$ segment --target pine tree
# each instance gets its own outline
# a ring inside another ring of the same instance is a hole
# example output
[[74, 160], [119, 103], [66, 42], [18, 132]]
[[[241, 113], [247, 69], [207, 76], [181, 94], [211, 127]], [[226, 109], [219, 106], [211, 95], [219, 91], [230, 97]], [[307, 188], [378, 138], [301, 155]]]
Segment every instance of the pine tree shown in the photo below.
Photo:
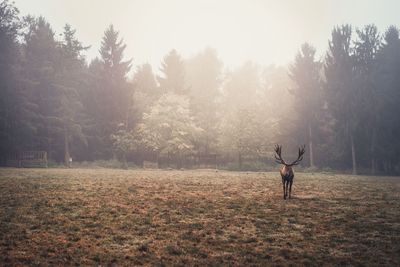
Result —
[[376, 83], [377, 73], [377, 57], [378, 51], [381, 45], [381, 39], [376, 26], [374, 25], [368, 25], [363, 28], [357, 30], [357, 39], [354, 44], [355, 45], [354, 49], [355, 65], [354, 69], [355, 89], [359, 97], [357, 106], [360, 119], [360, 128], [357, 139], [364, 140], [365, 144], [360, 147], [365, 150], [360, 152], [364, 155], [365, 160], [370, 159], [371, 163], [371, 172], [375, 174], [376, 164], [376, 142], [378, 127], [377, 123], [381, 120], [380, 114], [381, 104], [380, 106], [379, 88], [380, 86]]
[[29, 134], [28, 125], [22, 116], [24, 114], [22, 108], [24, 99], [18, 79], [19, 65], [20, 61], [19, 45], [17, 40], [21, 25], [20, 21], [18, 17], [19, 12], [17, 8], [7, 0], [0, 2], [0, 89], [0, 156], [4, 156], [20, 147], [21, 143], [19, 142], [22, 136]]
[[199, 126], [205, 130], [203, 138], [200, 141], [201, 145], [199, 148], [200, 152], [207, 154], [211, 152], [216, 153], [216, 148], [218, 131], [217, 104], [217, 99], [220, 95], [220, 88], [222, 80], [222, 63], [218, 57], [216, 51], [210, 48], [208, 48], [185, 62], [186, 76], [187, 87], [190, 88], [190, 108], [196, 122]]
[[223, 94], [221, 116], [221, 122], [220, 127], [221, 135], [219, 139], [219, 145], [223, 152], [231, 152], [237, 154], [239, 169], [242, 169], [243, 157], [250, 156], [257, 156], [258, 147], [263, 147], [263, 141], [261, 137], [263, 132], [262, 124], [255, 121], [259, 105], [257, 96], [261, 88], [260, 72], [258, 66], [250, 62], [247, 62], [229, 74], [228, 78], [223, 88]]
[[380, 169], [387, 173], [393, 173], [395, 165], [399, 163], [399, 156], [400, 146], [398, 140], [400, 133], [400, 120], [398, 115], [400, 111], [399, 102], [400, 104], [400, 92], [399, 88], [400, 80], [400, 46], [399, 29], [394, 26], [390, 26], [385, 33], [383, 42], [377, 56], [377, 66], [376, 85], [379, 86], [377, 92], [377, 102], [373, 105], [378, 105], [380, 116], [376, 126], [377, 130], [376, 135], [376, 168], [380, 167]]
[[158, 100], [161, 95], [161, 91], [156, 82], [156, 79], [150, 64], [144, 64], [137, 67], [133, 78], [134, 96], [133, 95], [134, 111], [136, 121], [140, 121], [143, 117], [143, 113], [148, 112], [153, 103]]
[[[301, 49], [296, 56], [294, 64], [289, 69], [291, 78], [294, 82], [296, 86], [291, 92], [293, 92], [295, 104], [295, 115], [297, 118], [296, 123], [297, 125], [295, 133], [301, 132], [303, 137], [302, 139], [308, 140], [309, 146], [310, 167], [315, 167], [314, 153], [315, 139], [317, 133], [317, 129], [322, 111], [322, 89], [320, 83], [320, 74], [321, 63], [315, 60], [315, 48], [306, 43], [301, 46]], [[307, 136], [309, 138], [303, 138]]]
[[163, 75], [157, 77], [160, 84], [160, 88], [166, 93], [184, 94], [188, 95], [188, 90], [185, 84], [185, 70], [183, 61], [180, 56], [175, 49], [172, 50], [165, 56], [160, 69]]
[[[325, 61], [326, 95], [330, 111], [336, 123], [337, 140], [344, 142], [336, 142], [336, 147], [340, 147], [345, 151], [348, 146], [350, 146], [353, 174], [357, 173], [356, 145], [355, 140], [355, 135], [359, 124], [357, 111], [359, 110], [357, 106], [358, 100], [358, 96], [355, 89], [354, 78], [354, 57], [351, 39], [352, 33], [352, 29], [350, 25], [342, 25], [344, 26], [334, 28], [332, 32], [332, 38], [329, 42], [329, 49]], [[346, 159], [340, 150], [338, 157]]]
[[131, 60], [123, 61], [123, 56], [126, 46], [119, 37], [119, 33], [114, 28], [111, 24], [105, 31], [100, 50], [101, 60], [93, 64], [101, 64], [96, 67], [97, 75], [93, 85], [95, 88], [93, 97], [96, 101], [99, 108], [95, 115], [97, 124], [96, 126], [97, 130], [100, 134], [97, 139], [100, 141], [100, 146], [104, 149], [102, 157], [107, 158], [113, 153], [111, 135], [118, 129], [121, 124], [127, 129], [133, 128], [133, 118], [130, 112], [132, 104], [133, 94], [132, 86], [127, 82], [126, 77], [131, 67]]
[[57, 84], [56, 88], [58, 92], [58, 102], [59, 104], [56, 110], [56, 115], [61, 125], [64, 144], [64, 164], [69, 167], [70, 151], [70, 144], [74, 137], [78, 139], [85, 144], [87, 144], [86, 138], [82, 130], [81, 122], [79, 120], [83, 117], [79, 115], [83, 110], [81, 99], [82, 84], [84, 84], [84, 75], [85, 61], [81, 53], [87, 49], [75, 37], [75, 30], [68, 24], [64, 26], [63, 40], [60, 44], [60, 63], [62, 67], [58, 76]]
[[48, 154], [48, 159], [55, 159], [57, 155], [58, 144], [56, 140], [61, 130], [60, 124], [56, 114], [56, 110], [58, 106], [57, 96], [58, 97], [56, 86], [57, 84], [56, 76], [60, 71], [61, 66], [58, 62], [59, 52], [54, 36], [55, 34], [51, 28], [49, 23], [42, 17], [37, 18], [27, 17], [25, 20], [27, 27], [24, 37], [23, 52], [24, 56], [23, 63], [23, 69], [24, 85], [27, 97], [31, 103], [32, 108], [31, 119], [35, 133], [31, 141], [31, 148], [41, 150], [46, 150]]

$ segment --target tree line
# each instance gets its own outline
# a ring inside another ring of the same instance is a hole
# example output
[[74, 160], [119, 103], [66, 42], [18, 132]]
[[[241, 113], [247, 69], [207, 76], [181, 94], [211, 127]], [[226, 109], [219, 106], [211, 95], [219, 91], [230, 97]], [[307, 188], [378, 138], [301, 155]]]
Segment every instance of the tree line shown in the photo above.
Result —
[[232, 69], [225, 68], [214, 49], [206, 48], [190, 58], [184, 58], [175, 50], [171, 50], [161, 61], [159, 69], [156, 73], [148, 63], [134, 67], [134, 62], [124, 57], [126, 45], [116, 29], [111, 24], [104, 32], [98, 57], [89, 61], [85, 58], [85, 52], [89, 47], [78, 40], [72, 27], [67, 23], [62, 33], [57, 35], [45, 18], [19, 15], [18, 9], [7, 0], [3, 0], [0, 5], [0, 155], [4, 158], [12, 152], [30, 150], [45, 150], [52, 161], [67, 163], [71, 156], [78, 161], [118, 158], [122, 162], [133, 161], [139, 164], [146, 159], [156, 160], [160, 157], [169, 157], [179, 165], [182, 159], [191, 155], [217, 155], [243, 169], [246, 164], [272, 165], [273, 144], [283, 144], [284, 154], [290, 156], [300, 144], [307, 144], [307, 152], [303, 166], [314, 168], [328, 168], [373, 173], [400, 173], [400, 142], [397, 137], [400, 133], [400, 79], [400, 41], [398, 28], [392, 25], [381, 34], [373, 23], [357, 29], [347, 25], [333, 27], [328, 49], [322, 59], [317, 59], [315, 47], [307, 43], [302, 45], [290, 66], [261, 66], [250, 61]]

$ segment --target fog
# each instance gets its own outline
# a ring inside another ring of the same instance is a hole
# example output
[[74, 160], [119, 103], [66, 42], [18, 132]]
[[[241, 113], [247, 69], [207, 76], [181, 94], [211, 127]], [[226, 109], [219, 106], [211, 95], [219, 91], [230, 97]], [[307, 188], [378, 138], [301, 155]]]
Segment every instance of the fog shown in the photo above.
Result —
[[385, 1], [385, 5], [367, 1], [311, 1], [294, 3], [290, 1], [124, 1], [104, 2], [52, 1], [1, 1], [1, 59], [0, 152], [2, 165], [10, 165], [23, 151], [45, 151], [50, 164], [77, 165], [101, 161], [127, 168], [144, 166], [148, 164], [162, 168], [222, 168], [232, 170], [270, 170], [276, 167], [273, 151], [275, 144], [283, 145], [283, 157], [289, 161], [294, 160], [299, 146], [305, 145], [306, 153], [299, 168], [310, 171], [318, 170], [347, 172], [396, 174], [400, 172], [400, 142], [396, 139], [400, 131], [399, 110], [400, 96], [399, 85], [400, 55], [399, 22], [395, 12], [400, 6], [394, 1]]
[[244, 1], [233, 1], [225, 0], [217, 1], [207, 0], [203, 1], [183, 0], [164, 1], [160, 0], [141, 1], [117, 0], [112, 2], [106, 1], [81, 1], [77, 0], [65, 1], [39, 0], [35, 1], [23, 0], [16, 0], [16, 5], [23, 15], [31, 14], [37, 16], [43, 15], [50, 23], [56, 32], [61, 33], [65, 23], [69, 23], [77, 30], [76, 35], [79, 40], [92, 47], [84, 53], [91, 59], [97, 57], [101, 39], [106, 28], [111, 24], [117, 28], [127, 45], [125, 56], [133, 59], [133, 66], [148, 63], [157, 71], [162, 57], [172, 49], [176, 49], [184, 57], [193, 56], [206, 47], [212, 47], [218, 51], [219, 56], [227, 67], [238, 66], [249, 60], [265, 65], [275, 64], [286, 65], [290, 63], [301, 44], [306, 41], [316, 46], [318, 58], [323, 57], [324, 52], [328, 47], [327, 41], [334, 26], [348, 23], [360, 28], [366, 24], [373, 23], [382, 30], [390, 25], [399, 23], [398, 11], [400, 6], [397, 0], [375, 1], [316, 0], [298, 1], [285, 0], [281, 1], [262, 0]]

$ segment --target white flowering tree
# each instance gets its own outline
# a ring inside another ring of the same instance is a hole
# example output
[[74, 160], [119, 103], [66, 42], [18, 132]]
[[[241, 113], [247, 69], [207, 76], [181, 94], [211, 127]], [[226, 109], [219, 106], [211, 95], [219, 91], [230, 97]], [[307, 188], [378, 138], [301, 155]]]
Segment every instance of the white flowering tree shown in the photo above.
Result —
[[143, 115], [143, 122], [136, 127], [134, 137], [135, 148], [140, 148], [157, 153], [157, 155], [164, 154], [174, 155], [180, 159], [186, 154], [194, 152], [196, 140], [199, 140], [203, 130], [195, 125], [193, 118], [190, 116], [189, 101], [186, 96], [169, 93], [161, 96], [159, 100], [154, 103], [149, 112]]

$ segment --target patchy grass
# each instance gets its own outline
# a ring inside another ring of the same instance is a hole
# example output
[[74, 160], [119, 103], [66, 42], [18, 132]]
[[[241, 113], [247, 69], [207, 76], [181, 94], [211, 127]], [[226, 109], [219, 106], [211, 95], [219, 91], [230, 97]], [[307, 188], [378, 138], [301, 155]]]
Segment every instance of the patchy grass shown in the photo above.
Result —
[[0, 265], [246, 265], [353, 265], [400, 266], [400, 177], [376, 177], [298, 173], [295, 178], [292, 199], [284, 201], [278, 173], [251, 173], [200, 171], [154, 171], [95, 169], [0, 169]]

